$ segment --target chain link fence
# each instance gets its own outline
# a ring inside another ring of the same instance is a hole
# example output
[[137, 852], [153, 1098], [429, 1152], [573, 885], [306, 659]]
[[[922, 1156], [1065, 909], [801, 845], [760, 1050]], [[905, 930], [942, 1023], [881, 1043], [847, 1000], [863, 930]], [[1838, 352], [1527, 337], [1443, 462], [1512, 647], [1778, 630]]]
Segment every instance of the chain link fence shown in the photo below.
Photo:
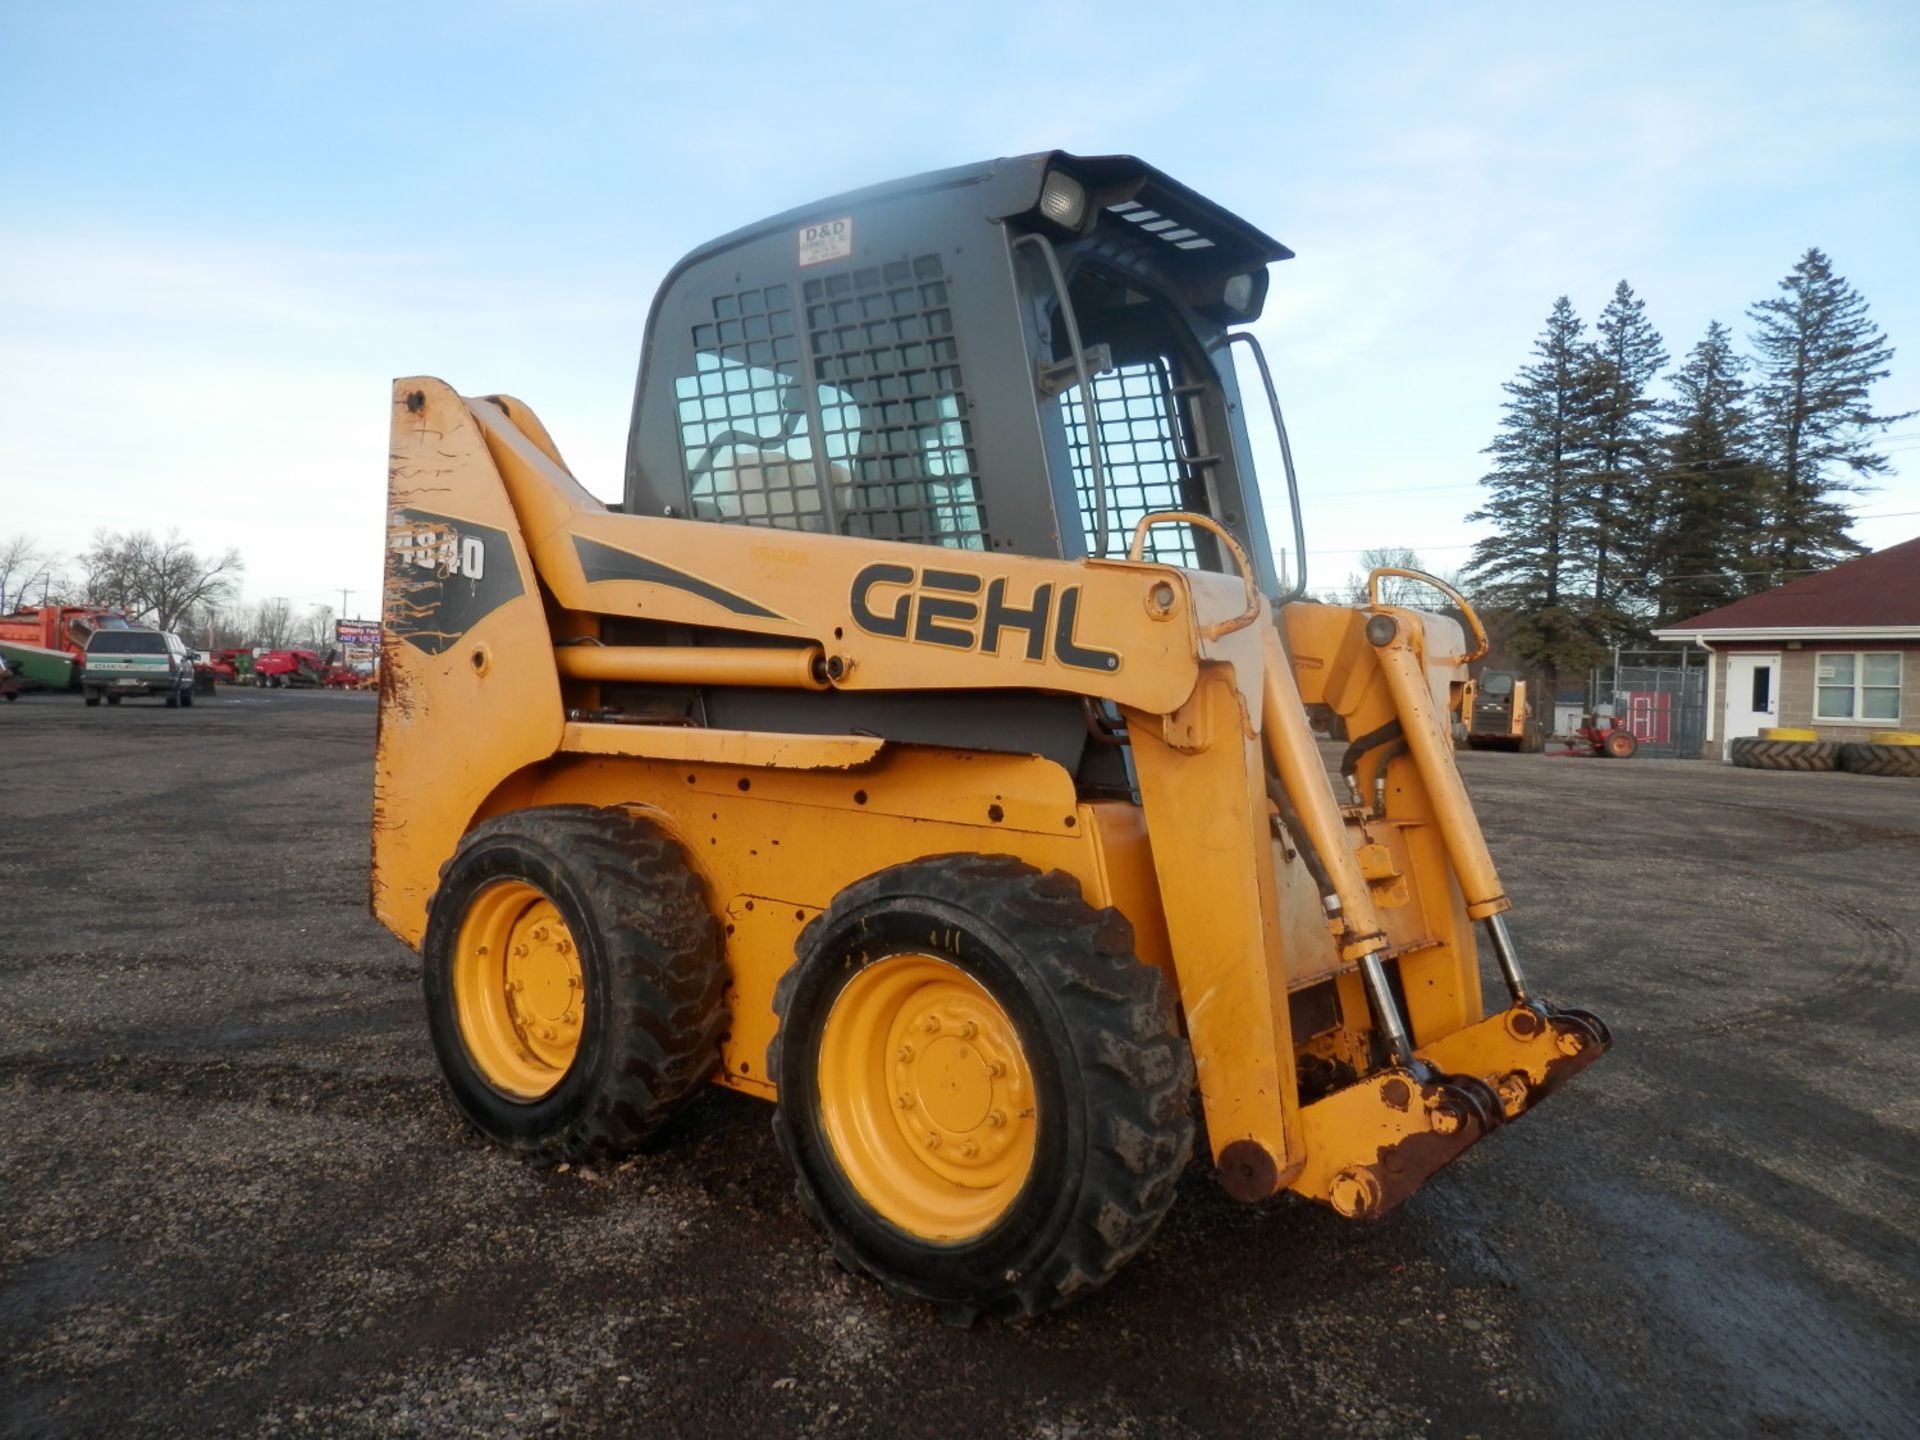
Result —
[[1637, 739], [1642, 754], [1658, 758], [1702, 759], [1706, 728], [1706, 654], [1686, 651], [1655, 651], [1651, 652], [1617, 652], [1614, 664], [1594, 669], [1590, 678], [1590, 693], [1595, 710], [1620, 716]]

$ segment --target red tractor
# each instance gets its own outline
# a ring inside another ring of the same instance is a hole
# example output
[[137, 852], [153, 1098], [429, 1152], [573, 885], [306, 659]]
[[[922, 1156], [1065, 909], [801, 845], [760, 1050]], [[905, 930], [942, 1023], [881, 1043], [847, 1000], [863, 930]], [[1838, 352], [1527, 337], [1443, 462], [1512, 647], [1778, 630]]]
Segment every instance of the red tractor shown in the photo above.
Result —
[[1638, 747], [1638, 740], [1620, 717], [1608, 714], [1589, 714], [1582, 717], [1581, 724], [1571, 735], [1552, 737], [1568, 747], [1553, 753], [1558, 755], [1624, 759], [1633, 757]]

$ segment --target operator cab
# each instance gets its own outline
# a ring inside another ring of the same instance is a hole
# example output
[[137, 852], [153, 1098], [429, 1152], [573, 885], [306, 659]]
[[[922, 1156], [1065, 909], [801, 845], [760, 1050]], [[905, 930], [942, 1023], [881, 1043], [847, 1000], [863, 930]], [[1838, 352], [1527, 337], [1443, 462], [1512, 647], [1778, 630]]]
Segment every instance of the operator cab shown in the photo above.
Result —
[[[629, 445], [624, 508], [641, 513], [1064, 558], [1125, 555], [1134, 527], [1145, 515], [1181, 509], [1210, 517], [1245, 547], [1266, 593], [1282, 599], [1251, 454], [1232, 349], [1258, 345], [1229, 327], [1258, 318], [1268, 289], [1267, 265], [1291, 251], [1138, 159], [1046, 153], [916, 176], [793, 210], [698, 248], [669, 274], [649, 317]], [[1147, 531], [1145, 557], [1201, 570], [1232, 568], [1210, 533], [1171, 523]]]

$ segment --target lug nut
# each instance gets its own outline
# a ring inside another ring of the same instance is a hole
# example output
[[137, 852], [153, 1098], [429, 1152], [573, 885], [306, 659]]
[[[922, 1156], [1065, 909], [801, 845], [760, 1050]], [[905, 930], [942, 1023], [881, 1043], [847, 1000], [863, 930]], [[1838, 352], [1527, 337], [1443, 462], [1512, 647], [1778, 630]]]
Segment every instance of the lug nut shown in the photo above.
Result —
[[1006, 1068], [1002, 1062], [990, 1059], [987, 1063], [987, 1070], [990, 1077], [999, 1078], [1003, 1076]]
[[898, 1107], [904, 1110], [913, 1108], [915, 1101], [912, 1095], [908, 1093], [901, 1093], [897, 1098], [897, 1103]]
[[514, 958], [526, 958], [530, 953], [530, 947], [524, 942], [514, 944], [511, 953]]
[[544, 943], [549, 939], [551, 931], [547, 925], [543, 924], [534, 928], [531, 933], [531, 938], [536, 942]]
[[914, 1058], [915, 1051], [911, 1045], [903, 1043], [896, 1051], [896, 1059], [902, 1063], [909, 1062]]
[[939, 1149], [941, 1142], [940, 1137], [937, 1133], [929, 1132], [926, 1141], [926, 1148], [931, 1151]]
[[975, 1158], [979, 1152], [979, 1147], [977, 1143], [971, 1140], [964, 1141], [960, 1148], [961, 1155], [966, 1158]]
[[926, 1015], [919, 1024], [922, 1031], [928, 1034], [938, 1034], [941, 1029], [941, 1023], [938, 1017], [933, 1015]]
[[971, 1040], [977, 1032], [977, 1027], [973, 1021], [965, 1021], [960, 1025], [958, 1034], [963, 1038]]
[[986, 1116], [986, 1122], [990, 1127], [1000, 1128], [1007, 1122], [1004, 1112], [997, 1110], [993, 1110]]

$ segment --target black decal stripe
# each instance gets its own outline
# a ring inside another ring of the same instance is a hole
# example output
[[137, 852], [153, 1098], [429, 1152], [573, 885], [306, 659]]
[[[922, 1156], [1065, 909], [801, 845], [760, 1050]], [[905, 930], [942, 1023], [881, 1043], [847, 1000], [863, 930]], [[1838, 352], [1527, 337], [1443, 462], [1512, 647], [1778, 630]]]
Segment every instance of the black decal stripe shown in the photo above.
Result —
[[782, 620], [789, 618], [723, 588], [655, 561], [584, 537], [575, 536], [575, 548], [586, 581], [590, 584], [624, 580], [661, 584], [712, 602], [737, 615]]

